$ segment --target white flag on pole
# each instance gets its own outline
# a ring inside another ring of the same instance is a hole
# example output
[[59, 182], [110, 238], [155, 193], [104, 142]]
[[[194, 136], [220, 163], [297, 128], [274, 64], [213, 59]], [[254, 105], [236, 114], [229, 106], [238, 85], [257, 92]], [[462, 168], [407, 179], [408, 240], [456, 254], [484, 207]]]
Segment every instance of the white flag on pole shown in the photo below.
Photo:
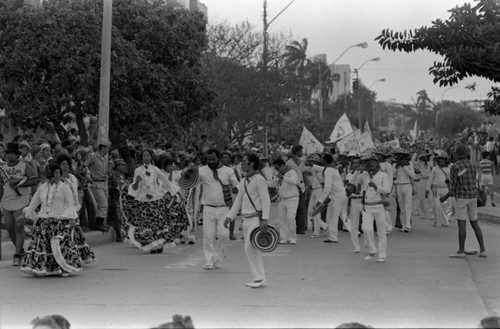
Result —
[[368, 129], [361, 134], [360, 132], [358, 137], [357, 135], [356, 137], [358, 141], [360, 152], [362, 154], [364, 154], [375, 149], [375, 145], [372, 139], [371, 133]]
[[372, 134], [368, 121], [365, 121], [364, 130], [364, 132], [368, 132], [371, 138], [372, 138]]
[[328, 143], [334, 143], [347, 136], [353, 133], [353, 129], [348, 117], [345, 112], [337, 122], [330, 136]]
[[336, 144], [338, 148], [340, 153], [345, 154], [352, 152], [359, 154], [361, 154], [361, 151], [358, 144], [357, 137], [359, 129], [354, 132], [338, 141], [337, 140], [337, 144]]
[[417, 120], [415, 120], [414, 126], [412, 130], [410, 132], [410, 136], [412, 139], [411, 144], [414, 144], [416, 142], [417, 136]]
[[299, 143], [303, 148], [303, 152], [305, 155], [309, 155], [313, 153], [322, 153], [324, 149], [324, 147], [318, 139], [305, 127], [303, 127], [303, 130], [300, 138]]

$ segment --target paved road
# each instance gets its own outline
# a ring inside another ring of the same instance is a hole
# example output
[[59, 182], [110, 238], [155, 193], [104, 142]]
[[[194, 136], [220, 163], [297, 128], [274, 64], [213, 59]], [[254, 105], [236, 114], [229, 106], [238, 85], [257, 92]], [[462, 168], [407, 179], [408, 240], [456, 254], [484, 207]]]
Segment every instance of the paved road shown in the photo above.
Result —
[[450, 228], [432, 228], [430, 220], [417, 220], [411, 233], [392, 232], [388, 242], [388, 262], [381, 264], [363, 259], [364, 255], [354, 253], [347, 233], [341, 233], [339, 244], [324, 244], [322, 240], [299, 236], [298, 245], [281, 245], [264, 259], [269, 286], [261, 289], [251, 289], [243, 285], [251, 279], [243, 249], [243, 240], [230, 241], [222, 267], [212, 271], [202, 270], [204, 259], [199, 231], [197, 245], [180, 245], [159, 255], [142, 254], [139, 250], [125, 244], [113, 243], [95, 247], [98, 263], [86, 267], [82, 275], [65, 278], [35, 278], [24, 274], [11, 266], [11, 260], [0, 262], [0, 328], [27, 328], [30, 320], [37, 316], [56, 313], [66, 316], [72, 322], [72, 328], [148, 328], [170, 320], [173, 314], [190, 314], [197, 328], [234, 328], [271, 327], [279, 328], [334, 327], [343, 322], [356, 321], [378, 327], [477, 327], [480, 319], [489, 315], [498, 314], [500, 309], [500, 226], [490, 223], [481, 223], [489, 254], [486, 259], [468, 255], [467, 259], [450, 259], [447, 255], [457, 250], [457, 228], [454, 222]]

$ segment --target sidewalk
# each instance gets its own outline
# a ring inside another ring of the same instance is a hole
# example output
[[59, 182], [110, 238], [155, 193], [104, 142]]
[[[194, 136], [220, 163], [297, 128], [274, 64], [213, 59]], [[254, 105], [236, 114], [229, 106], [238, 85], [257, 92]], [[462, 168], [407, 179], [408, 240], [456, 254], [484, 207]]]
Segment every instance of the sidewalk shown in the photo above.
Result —
[[478, 208], [478, 214], [479, 220], [483, 220], [492, 223], [496, 224], [500, 224], [500, 194], [495, 192], [494, 191], [494, 196], [496, 207], [492, 207], [488, 195], [488, 199], [487, 206]]
[[[92, 231], [84, 233], [87, 243], [92, 247], [98, 246], [104, 244], [114, 241], [115, 237], [115, 232], [111, 228], [107, 233], [103, 233], [99, 231]], [[0, 261], [7, 260], [12, 260], [15, 250], [14, 246], [10, 240], [8, 234], [6, 230], [1, 230], [1, 256]], [[32, 240], [30, 239], [25, 239], [25, 250]]]

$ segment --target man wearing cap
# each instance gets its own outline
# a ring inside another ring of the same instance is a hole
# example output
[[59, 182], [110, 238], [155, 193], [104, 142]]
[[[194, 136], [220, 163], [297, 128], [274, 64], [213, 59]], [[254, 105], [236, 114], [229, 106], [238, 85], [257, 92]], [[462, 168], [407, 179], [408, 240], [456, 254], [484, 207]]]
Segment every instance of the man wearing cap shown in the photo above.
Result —
[[297, 234], [304, 234], [307, 229], [307, 206], [308, 206], [306, 198], [303, 172], [305, 167], [305, 163], [302, 159], [303, 153], [303, 147], [300, 145], [294, 145], [291, 150], [292, 156], [291, 158], [287, 160], [285, 164], [296, 172], [299, 180], [300, 186], [300, 193], [298, 206], [296, 216], [296, 230]]
[[19, 145], [12, 142], [7, 145], [6, 152], [6, 163], [2, 165], [2, 173], [0, 176], [0, 192], [1, 206], [8, 232], [11, 240], [15, 246], [15, 252], [13, 262], [13, 266], [20, 266], [24, 251], [24, 216], [21, 210], [29, 204], [30, 198], [31, 186], [37, 183], [37, 177], [32, 167], [26, 162], [19, 159], [20, 154]]
[[264, 231], [266, 231], [270, 213], [270, 201], [267, 184], [265, 180], [261, 175], [257, 174], [259, 167], [259, 157], [254, 153], [248, 153], [243, 157], [242, 164], [242, 170], [246, 173], [246, 177], [240, 182], [238, 194], [224, 222], [224, 227], [228, 227], [229, 223], [233, 221], [238, 212], [242, 212], [243, 220], [244, 249], [252, 273], [253, 281], [246, 284], [247, 287], [256, 288], [267, 286], [266, 276], [261, 252], [254, 248], [251, 242], [251, 232], [260, 227]]
[[465, 258], [465, 250], [466, 228], [467, 220], [470, 222], [480, 247], [479, 257], [487, 258], [485, 246], [481, 229], [478, 222], [477, 208], [478, 186], [477, 174], [478, 174], [477, 166], [468, 159], [469, 154], [467, 148], [464, 144], [458, 144], [455, 149], [455, 157], [457, 161], [450, 167], [450, 194], [456, 198], [455, 214], [458, 224], [459, 250], [454, 254], [449, 256], [453, 258]]
[[412, 194], [413, 192], [411, 180], [418, 178], [414, 171], [413, 164], [406, 158], [409, 156], [409, 152], [403, 149], [398, 149], [394, 151], [395, 159], [395, 163], [393, 164], [395, 180], [394, 184], [398, 201], [401, 211], [401, 219], [403, 228], [399, 229], [403, 232], [409, 233], [411, 229], [412, 205]]
[[109, 200], [108, 207], [108, 222], [113, 228], [116, 234], [116, 242], [123, 242], [124, 238], [124, 234], [122, 230], [122, 219], [120, 215], [119, 207], [120, 203], [120, 194], [122, 189], [125, 184], [125, 175], [128, 171], [128, 167], [125, 161], [121, 158], [117, 158], [113, 160], [114, 166], [114, 170], [111, 171], [108, 181]]
[[94, 230], [98, 230], [102, 232], [108, 232], [105, 221], [107, 216], [108, 207], [107, 190], [107, 183], [109, 163], [108, 154], [111, 144], [109, 140], [100, 140], [98, 147], [98, 151], [89, 156], [83, 164], [89, 169], [92, 182], [90, 189], [97, 204], [95, 224], [89, 223], [90, 228]]

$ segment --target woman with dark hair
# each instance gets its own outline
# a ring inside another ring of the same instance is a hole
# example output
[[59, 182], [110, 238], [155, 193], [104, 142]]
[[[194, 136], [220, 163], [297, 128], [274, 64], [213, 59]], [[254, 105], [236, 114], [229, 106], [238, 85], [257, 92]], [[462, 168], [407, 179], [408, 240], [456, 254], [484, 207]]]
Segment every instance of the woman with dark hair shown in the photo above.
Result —
[[76, 211], [76, 215], [75, 219], [76, 225], [74, 228], [74, 234], [75, 242], [78, 248], [82, 260], [86, 265], [95, 261], [95, 257], [94, 253], [90, 247], [86, 242], [85, 237], [81, 228], [78, 213], [80, 211], [81, 207], [79, 200], [78, 188], [79, 182], [75, 175], [73, 175], [71, 171], [72, 165], [72, 161], [71, 157], [65, 154], [62, 154], [57, 157], [56, 162], [61, 170], [61, 177], [62, 181], [68, 185], [71, 189], [74, 201]]
[[[81, 259], [76, 245], [74, 241], [74, 231], [76, 211], [73, 194], [70, 187], [61, 181], [61, 169], [57, 164], [51, 163], [46, 170], [47, 181], [39, 186], [29, 205], [23, 211], [25, 217], [34, 220], [32, 240], [22, 260], [21, 271], [37, 276], [60, 275], [64, 277], [81, 270]], [[40, 209], [37, 214], [34, 212], [40, 205]]]
[[135, 169], [133, 181], [128, 188], [128, 194], [122, 194], [122, 209], [125, 217], [130, 226], [128, 233], [128, 237], [133, 245], [145, 252], [156, 254], [162, 252], [165, 245], [172, 242], [176, 238], [180, 236], [180, 232], [184, 230], [187, 226], [187, 218], [184, 212], [177, 211], [176, 204], [180, 201], [179, 188], [169, 180], [162, 170], [155, 166], [152, 161], [153, 155], [152, 151], [145, 149], [140, 153], [139, 157], [142, 161], [142, 165]]

